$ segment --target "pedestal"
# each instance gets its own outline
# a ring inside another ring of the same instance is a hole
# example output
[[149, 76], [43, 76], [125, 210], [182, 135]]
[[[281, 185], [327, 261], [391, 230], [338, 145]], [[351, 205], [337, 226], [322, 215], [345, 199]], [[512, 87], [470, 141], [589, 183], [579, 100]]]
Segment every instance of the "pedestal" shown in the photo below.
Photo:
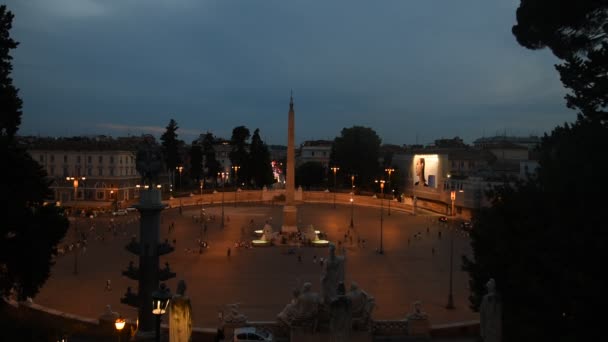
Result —
[[292, 205], [285, 205], [283, 211], [283, 223], [281, 229], [281, 233], [298, 233], [297, 220], [297, 207]]

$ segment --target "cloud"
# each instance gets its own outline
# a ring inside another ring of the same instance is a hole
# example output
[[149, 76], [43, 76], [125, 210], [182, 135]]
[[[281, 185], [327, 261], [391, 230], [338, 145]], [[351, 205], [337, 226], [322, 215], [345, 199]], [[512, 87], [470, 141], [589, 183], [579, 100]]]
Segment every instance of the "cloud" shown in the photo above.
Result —
[[[158, 135], [163, 133], [166, 131], [166, 127], [159, 126], [135, 125], [120, 124], [110, 123], [101, 123], [94, 125], [100, 128], [107, 129], [119, 132], [140, 132], [143, 134], [149, 134]], [[198, 136], [201, 132], [197, 130], [178, 128], [178, 134], [187, 135], [192, 136], [190, 135]]]

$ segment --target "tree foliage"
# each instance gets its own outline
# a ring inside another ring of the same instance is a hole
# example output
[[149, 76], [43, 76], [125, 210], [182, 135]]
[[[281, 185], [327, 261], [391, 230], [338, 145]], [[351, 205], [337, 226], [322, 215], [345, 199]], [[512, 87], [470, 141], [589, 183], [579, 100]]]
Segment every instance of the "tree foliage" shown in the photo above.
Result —
[[203, 156], [204, 160], [204, 165], [203, 170], [204, 178], [211, 176], [215, 177], [220, 170], [220, 164], [216, 157], [214, 146], [216, 140], [212, 133], [208, 132], [203, 138], [202, 147]]
[[203, 158], [202, 147], [198, 144], [192, 144], [190, 151], [190, 177], [198, 183], [202, 179], [203, 171]]
[[259, 133], [259, 129], [256, 129], [252, 137], [251, 141], [249, 157], [249, 164], [251, 177], [253, 182], [256, 187], [261, 187], [265, 185], [271, 185], [274, 181], [270, 157], [270, 153], [267, 145], [262, 140]]
[[229, 155], [230, 160], [232, 165], [240, 166], [239, 173], [239, 178], [245, 180], [248, 184], [251, 178], [249, 163], [249, 153], [247, 150], [248, 141], [250, 137], [250, 133], [249, 129], [244, 126], [239, 126], [234, 128], [232, 132], [231, 141], [232, 149]]
[[44, 200], [51, 195], [46, 173], [38, 163], [24, 150], [17, 145], [15, 137], [21, 119], [21, 103], [10, 77], [10, 50], [16, 48], [17, 44], [9, 36], [13, 18], [12, 14], [3, 4], [0, 8], [0, 67], [0, 106], [1, 120], [0, 159], [5, 167], [0, 168], [0, 185], [5, 199], [0, 206], [0, 216], [2, 220], [0, 227], [0, 296], [7, 297], [14, 293], [21, 301], [27, 297], [34, 297], [49, 277], [51, 267], [54, 263], [53, 258], [57, 253], [56, 246], [66, 234], [69, 224], [68, 220], [64, 217], [62, 209], [52, 205], [44, 205]]
[[338, 166], [342, 175], [358, 174], [359, 178], [360, 184], [365, 184], [370, 182], [377, 176], [379, 169], [378, 161], [380, 152], [381, 139], [373, 129], [360, 126], [352, 126], [354, 127], [342, 129], [341, 136], [335, 138], [332, 147], [330, 159], [330, 166]]
[[163, 153], [165, 163], [168, 171], [175, 172], [175, 169], [181, 162], [179, 154], [179, 147], [180, 143], [178, 139], [177, 131], [179, 127], [177, 126], [177, 122], [172, 118], [166, 128], [166, 130], [161, 136], [161, 142]]
[[325, 178], [326, 170], [323, 164], [318, 162], [314, 162], [310, 161], [312, 162], [307, 162], [299, 166], [295, 171], [296, 184], [300, 185], [304, 188], [317, 187], [323, 186], [325, 183]]
[[597, 296], [589, 294], [602, 293], [608, 284], [603, 275], [603, 268], [596, 263], [600, 260], [607, 260], [608, 233], [605, 228], [604, 201], [600, 200], [608, 192], [608, 186], [602, 180], [608, 169], [604, 154], [596, 152], [608, 148], [608, 128], [584, 120], [574, 124], [556, 128], [551, 135], [544, 138], [540, 150], [540, 168], [537, 176], [528, 181], [505, 185], [490, 192], [493, 201], [491, 207], [482, 209], [475, 217], [471, 236], [474, 259], [465, 259], [465, 269], [470, 273], [471, 303], [473, 308], [477, 308], [484, 293], [484, 284], [490, 278], [495, 278], [504, 302], [503, 324], [505, 340], [545, 340], [566, 341], [585, 340], [584, 336], [596, 329], [600, 329], [599, 318], [588, 314], [601, 304], [607, 303], [604, 295]]
[[0, 138], [5, 139], [12, 139], [17, 131], [21, 121], [22, 111], [21, 113], [22, 102], [18, 95], [18, 90], [13, 86], [11, 77], [12, 67], [12, 58], [10, 51], [17, 48], [18, 43], [11, 38], [9, 33], [12, 27], [12, 23], [14, 16], [11, 12], [7, 10], [6, 5], [0, 5], [0, 84], [2, 88], [0, 91], [0, 102], [2, 106], [0, 114]]
[[608, 57], [608, 0], [564, 0], [560, 1], [546, 0], [522, 0], [516, 14], [517, 23], [512, 30], [518, 41], [522, 46], [531, 49], [541, 49], [547, 47], [559, 58], [564, 60], [564, 64], [556, 66], [565, 87], [572, 92], [566, 96], [567, 103], [569, 107], [580, 111], [580, 117], [590, 120], [596, 120], [605, 123], [608, 119], [608, 114], [605, 110], [608, 100], [607, 86], [608, 82], [608, 66], [606, 62]]

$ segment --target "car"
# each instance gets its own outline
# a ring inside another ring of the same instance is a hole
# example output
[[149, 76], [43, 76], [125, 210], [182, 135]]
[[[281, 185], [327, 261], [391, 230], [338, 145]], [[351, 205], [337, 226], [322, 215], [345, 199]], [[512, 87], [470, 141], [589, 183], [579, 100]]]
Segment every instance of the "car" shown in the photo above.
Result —
[[460, 226], [462, 230], [467, 231], [467, 232], [472, 230], [472, 223], [469, 221], [463, 221]]
[[274, 341], [272, 333], [260, 328], [254, 327], [244, 327], [240, 328], [236, 328], [234, 331], [234, 336], [233, 341], [237, 342], [254, 341], [264, 341], [268, 342], [270, 341]]
[[129, 207], [125, 209], [127, 210], [125, 211], [130, 212], [136, 212], [137, 210], [138, 209], [132, 206]]
[[121, 216], [126, 215], [128, 214], [127, 210], [123, 209], [119, 209], [119, 210], [113, 212], [112, 215], [115, 216]]
[[446, 216], [441, 216], [437, 219], [441, 222], [447, 222], [448, 220]]

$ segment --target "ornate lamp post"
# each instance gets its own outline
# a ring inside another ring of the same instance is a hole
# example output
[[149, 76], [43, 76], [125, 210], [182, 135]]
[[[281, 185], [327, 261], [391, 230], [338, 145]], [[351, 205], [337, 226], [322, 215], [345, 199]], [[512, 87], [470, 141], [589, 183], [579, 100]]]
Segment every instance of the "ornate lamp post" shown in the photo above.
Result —
[[385, 180], [376, 180], [375, 182], [380, 184], [381, 193], [381, 197], [380, 226], [380, 247], [378, 251], [379, 254], [384, 254], [383, 245], [383, 204], [384, 190]]
[[339, 169], [340, 168], [335, 166], [330, 169], [333, 171], [334, 177], [334, 196], [333, 207], [336, 208], [336, 188], [337, 190], [336, 183], [336, 174]]
[[119, 316], [116, 320], [114, 324], [115, 324], [115, 327], [118, 333], [118, 341], [120, 342], [121, 340], [121, 333], [123, 329], [125, 326], [126, 321], [125, 320], [122, 316]]
[[[73, 182], [74, 194], [74, 200], [75, 204], [74, 207], [76, 207], [76, 202], [78, 198], [78, 194], [79, 180], [83, 181], [83, 183], [86, 179], [86, 177], [66, 177], [67, 182], [68, 181], [72, 181]], [[76, 275], [78, 274], [78, 252], [77, 249], [74, 253], [74, 265], [73, 274]], [[77, 217], [74, 217], [74, 225], [75, 241], [77, 242], [79, 239], [79, 235], [80, 235], [77, 222]], [[84, 198], [84, 194], [83, 192], [83, 196]]]
[[391, 175], [395, 170], [392, 168], [386, 168], [385, 171], [386, 172], [388, 173], [388, 186], [391, 196], [388, 206], [388, 216], [392, 215], [391, 214], [391, 209], [390, 209], [392, 198], [393, 197], [392, 194], [393, 194], [391, 184]]
[[184, 167], [180, 165], [181, 166], [176, 166], [176, 170], [178, 170], [179, 174], [179, 187], [181, 191], [182, 189], [182, 172], [184, 168]]
[[221, 228], [224, 228], [225, 224], [224, 217], [224, 210], [225, 182], [227, 178], [228, 174], [228, 172], [220, 172], [219, 171], [218, 176], [220, 176], [222, 180], [222, 196], [221, 215]]
[[164, 283], [161, 283], [158, 290], [152, 293], [152, 312], [156, 317], [156, 341], [160, 342], [160, 333], [161, 317], [166, 311], [171, 297], [169, 289], [165, 285]]
[[355, 175], [351, 175], [351, 196], [350, 200], [351, 206], [351, 214], [350, 227], [353, 228], [354, 228], [354, 222], [353, 218], [354, 214], [354, 183]]
[[235, 196], [234, 205], [236, 208], [237, 204], [237, 200], [238, 184], [238, 171], [240, 168], [241, 167], [237, 165], [233, 165], [232, 168], [234, 170], [235, 176], [234, 182], [235, 186]]
[[[450, 236], [451, 234], [450, 241], [450, 262], [449, 283], [449, 288], [448, 301], [446, 307], [446, 309], [454, 309], [453, 296], [453, 255], [454, 233], [454, 229], [453, 225], [454, 223], [452, 220], [451, 225], [452, 223], [451, 229]], [[452, 193], [454, 193], [453, 190]]]

